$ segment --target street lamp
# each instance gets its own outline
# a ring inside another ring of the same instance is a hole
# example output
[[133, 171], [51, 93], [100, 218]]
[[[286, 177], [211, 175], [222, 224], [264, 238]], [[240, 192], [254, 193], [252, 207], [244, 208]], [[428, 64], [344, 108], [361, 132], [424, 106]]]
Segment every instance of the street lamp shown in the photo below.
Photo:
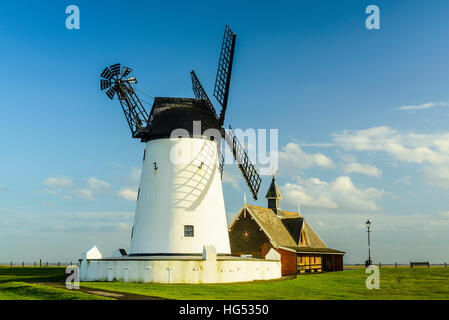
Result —
[[367, 267], [372, 264], [370, 253], [370, 231], [371, 223], [368, 219], [366, 223], [367, 228], [368, 238], [368, 252], [369, 256], [367, 261], [365, 263], [366, 267]]

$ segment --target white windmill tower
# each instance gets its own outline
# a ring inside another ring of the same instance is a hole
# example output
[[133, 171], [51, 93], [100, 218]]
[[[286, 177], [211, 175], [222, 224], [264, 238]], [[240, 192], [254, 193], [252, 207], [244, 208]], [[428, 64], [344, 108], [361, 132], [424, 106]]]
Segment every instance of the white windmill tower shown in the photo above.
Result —
[[129, 256], [192, 255], [201, 254], [205, 245], [215, 246], [217, 254], [231, 254], [221, 180], [223, 167], [223, 158], [219, 151], [222, 137], [226, 140], [232, 151], [239, 167], [255, 199], [258, 193], [261, 182], [261, 178], [232, 131], [223, 128], [229, 92], [236, 36], [227, 25], [226, 27], [215, 86], [214, 95], [222, 107], [219, 116], [193, 70], [191, 74], [195, 98], [155, 98], [151, 113], [147, 113], [131, 85], [137, 82], [134, 77], [127, 78], [132, 70], [117, 64], [105, 69], [101, 75], [101, 90], [109, 89], [106, 93], [112, 100], [116, 93], [132, 133], [133, 138], [137, 138], [146, 144], [143, 160], [143, 167], [138, 196]]

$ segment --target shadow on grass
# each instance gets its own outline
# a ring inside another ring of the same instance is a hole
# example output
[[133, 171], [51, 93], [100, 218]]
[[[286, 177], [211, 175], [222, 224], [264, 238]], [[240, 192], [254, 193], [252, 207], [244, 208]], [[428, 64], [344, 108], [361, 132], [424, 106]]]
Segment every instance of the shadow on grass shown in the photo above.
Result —
[[43, 268], [31, 267], [18, 267], [20, 268], [12, 267], [2, 267], [0, 270], [0, 283], [17, 282], [64, 282], [65, 278], [65, 268], [55, 267], [47, 267]]

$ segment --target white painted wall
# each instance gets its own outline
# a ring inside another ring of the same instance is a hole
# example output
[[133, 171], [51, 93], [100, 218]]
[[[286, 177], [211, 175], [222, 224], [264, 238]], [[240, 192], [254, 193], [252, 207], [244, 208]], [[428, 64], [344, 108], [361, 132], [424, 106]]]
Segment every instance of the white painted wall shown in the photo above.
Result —
[[112, 260], [83, 260], [81, 264], [80, 281], [109, 281], [155, 283], [187, 283], [191, 284], [210, 283], [226, 283], [241, 282], [259, 280], [268, 280], [281, 278], [281, 261], [257, 260], [224, 260], [222, 261], [204, 260]]
[[85, 251], [82, 255], [82, 259], [100, 259], [102, 258], [102, 254], [101, 253], [97, 247], [98, 246], [93, 246]]
[[[131, 241], [130, 254], [140, 254], [175, 253], [187, 254], [196, 253], [201, 254], [204, 245], [214, 245], [218, 254], [230, 254], [230, 248], [220, 172], [216, 142], [203, 139], [182, 138], [173, 140], [169, 139], [152, 140], [146, 144], [146, 158], [143, 165], [140, 187], [140, 193], [135, 214], [133, 235]], [[184, 237], [184, 225], [193, 225], [195, 234], [193, 238]], [[177, 164], [172, 162], [171, 155], [176, 155]], [[154, 162], [158, 168], [154, 171]]]

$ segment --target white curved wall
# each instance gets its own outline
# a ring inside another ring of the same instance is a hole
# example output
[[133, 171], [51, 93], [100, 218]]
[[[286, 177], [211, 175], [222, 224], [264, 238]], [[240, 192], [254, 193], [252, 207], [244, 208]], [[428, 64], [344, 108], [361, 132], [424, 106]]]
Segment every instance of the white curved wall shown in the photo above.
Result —
[[[220, 172], [216, 142], [208, 140], [195, 138], [182, 138], [174, 140], [166, 139], [150, 140], [146, 145], [146, 157], [143, 164], [139, 195], [134, 222], [134, 228], [131, 240], [130, 254], [183, 254], [202, 253], [204, 245], [213, 245], [218, 253], [230, 254], [230, 248]], [[194, 237], [184, 237], [184, 225], [194, 225]], [[158, 168], [154, 171], [154, 162]]]

